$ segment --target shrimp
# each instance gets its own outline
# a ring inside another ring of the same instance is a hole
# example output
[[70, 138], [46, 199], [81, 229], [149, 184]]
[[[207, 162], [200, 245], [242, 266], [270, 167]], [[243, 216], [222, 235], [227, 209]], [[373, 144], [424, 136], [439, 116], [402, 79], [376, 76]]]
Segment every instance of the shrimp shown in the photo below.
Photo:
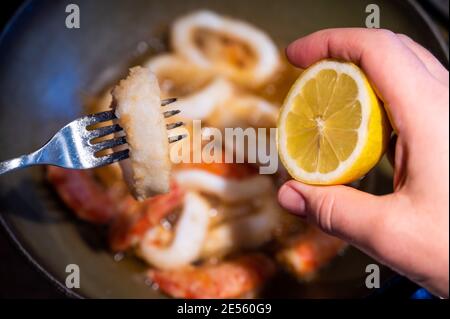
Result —
[[166, 216], [182, 205], [184, 196], [184, 190], [179, 187], [175, 182], [172, 182], [169, 193], [158, 195], [141, 202], [136, 201], [130, 194], [122, 202], [121, 213], [112, 221], [109, 232], [109, 242], [110, 248], [114, 251], [125, 251], [138, 243], [149, 229], [155, 226]]
[[345, 242], [337, 238], [327, 234], [314, 227], [310, 226], [305, 232], [297, 235], [283, 248], [277, 253], [277, 259], [284, 265], [294, 274], [300, 279], [307, 280], [313, 279], [317, 274], [320, 269], [329, 264], [329, 262], [339, 254], [347, 245]]
[[[156, 196], [139, 203], [130, 196], [126, 199], [122, 201], [122, 206], [121, 213], [114, 219], [110, 228], [109, 237], [109, 242], [110, 246], [113, 251], [123, 251], [128, 249], [140, 242], [147, 231], [158, 224], [159, 221], [178, 208], [182, 207], [186, 188], [181, 186], [176, 180], [172, 180], [169, 193]], [[224, 164], [220, 163], [202, 164], [196, 164], [178, 164], [175, 168], [180, 169], [196, 168], [211, 172], [220, 176], [226, 176], [232, 178], [244, 178], [256, 175], [256, 170], [249, 165], [239, 164]]]
[[275, 274], [275, 266], [271, 259], [262, 254], [250, 254], [217, 264], [213, 265], [189, 266], [173, 270], [156, 270], [152, 269], [148, 273], [149, 278], [165, 293], [176, 298], [235, 298], [244, 296], [257, 291]]
[[53, 166], [47, 166], [47, 178], [54, 187], [62, 200], [76, 215], [80, 219], [96, 224], [108, 224], [118, 213], [116, 203], [106, 190], [93, 178], [92, 174], [88, 171], [73, 170], [61, 168]]

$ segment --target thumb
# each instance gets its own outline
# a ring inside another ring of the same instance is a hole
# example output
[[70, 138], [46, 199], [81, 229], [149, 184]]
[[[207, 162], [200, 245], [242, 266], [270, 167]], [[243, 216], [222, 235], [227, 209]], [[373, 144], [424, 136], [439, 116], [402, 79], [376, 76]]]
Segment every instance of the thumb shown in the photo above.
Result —
[[299, 216], [307, 218], [307, 220], [317, 225], [324, 231], [341, 238], [364, 249], [373, 245], [373, 239], [382, 229], [384, 223], [384, 219], [390, 206], [386, 197], [377, 196], [366, 193], [347, 186], [313, 186], [294, 181], [289, 181], [282, 186], [278, 195], [279, 201], [282, 206], [289, 211]]

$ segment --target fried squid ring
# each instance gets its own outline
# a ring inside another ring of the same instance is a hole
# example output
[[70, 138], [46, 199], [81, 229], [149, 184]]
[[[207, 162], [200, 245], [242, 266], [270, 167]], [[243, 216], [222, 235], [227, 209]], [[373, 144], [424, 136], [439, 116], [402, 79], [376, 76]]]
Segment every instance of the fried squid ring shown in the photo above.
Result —
[[255, 27], [242, 21], [221, 16], [211, 11], [202, 10], [193, 13], [176, 20], [172, 29], [171, 42], [174, 49], [177, 53], [193, 63], [203, 68], [212, 70], [217, 73], [224, 75], [242, 84], [249, 86], [258, 86], [267, 81], [278, 69], [280, 65], [280, 57], [276, 46], [267, 34]]
[[199, 120], [207, 118], [216, 108], [222, 102], [232, 96], [234, 89], [231, 83], [224, 78], [214, 77], [212, 73], [202, 69], [182, 58], [172, 54], [164, 54], [150, 59], [145, 65], [157, 75], [161, 89], [161, 93], [163, 98], [177, 97], [177, 102], [165, 108], [168, 110], [175, 108], [180, 110], [179, 118], [191, 120]]
[[230, 219], [223, 222], [209, 230], [202, 249], [202, 257], [205, 258], [215, 256], [221, 256], [244, 249], [253, 249], [261, 246], [273, 238], [275, 231], [279, 226], [280, 220], [280, 209], [275, 201], [273, 192], [263, 198], [259, 209], [251, 214]]
[[210, 205], [201, 196], [193, 192], [189, 192], [185, 194], [183, 209], [176, 225], [172, 240], [168, 246], [163, 244], [165, 233], [169, 232], [161, 226], [150, 229], [144, 236], [138, 247], [138, 255], [140, 256], [150, 264], [160, 269], [172, 269], [190, 264], [199, 258], [201, 249], [205, 238], [208, 226]]
[[256, 175], [243, 179], [238, 180], [234, 179], [228, 179], [200, 169], [182, 169], [174, 172], [174, 178], [181, 187], [192, 190], [215, 196], [227, 202], [233, 202], [251, 200], [258, 196], [267, 192], [272, 189], [272, 181], [269, 176]]
[[141, 201], [150, 196], [169, 191], [171, 165], [169, 154], [168, 137], [165, 120], [161, 111], [160, 91], [157, 79], [153, 73], [147, 68], [136, 67], [131, 69], [128, 77], [120, 82], [113, 90], [113, 104], [119, 124], [124, 130], [129, 148], [130, 158], [120, 162], [124, 177], [135, 198]]

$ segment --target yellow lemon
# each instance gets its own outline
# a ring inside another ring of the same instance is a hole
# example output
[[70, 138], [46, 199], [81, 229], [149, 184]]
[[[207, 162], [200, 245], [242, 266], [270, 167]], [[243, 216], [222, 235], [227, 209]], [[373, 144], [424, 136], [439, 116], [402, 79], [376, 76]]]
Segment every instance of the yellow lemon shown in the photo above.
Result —
[[385, 151], [391, 132], [391, 128], [384, 109], [361, 69], [352, 63], [333, 60], [323, 60], [306, 69], [290, 89], [279, 115], [277, 145], [281, 160], [292, 177], [305, 183], [312, 184], [332, 185], [349, 183], [362, 177], [378, 163]]

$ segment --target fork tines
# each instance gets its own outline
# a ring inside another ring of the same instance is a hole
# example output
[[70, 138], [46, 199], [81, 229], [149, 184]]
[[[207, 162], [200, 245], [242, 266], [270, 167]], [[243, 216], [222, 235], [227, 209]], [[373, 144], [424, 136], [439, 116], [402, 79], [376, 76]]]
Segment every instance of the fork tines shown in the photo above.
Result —
[[123, 144], [127, 143], [125, 136], [121, 136], [113, 139], [110, 139], [93, 144], [92, 145], [93, 148], [95, 152], [98, 152], [107, 149], [113, 148]]
[[173, 116], [180, 113], [182, 111], [178, 110], [169, 110], [171, 111], [167, 111], [163, 112], [163, 116], [166, 118]]
[[180, 134], [182, 135], [172, 136], [168, 138], [169, 142], [169, 143], [173, 143], [179, 141], [184, 138], [187, 137], [187, 134]]
[[183, 126], [184, 124], [184, 122], [179, 121], [181, 122], [169, 123], [171, 124], [166, 124], [166, 129], [169, 130], [179, 127]]
[[115, 152], [114, 153], [103, 156], [99, 156], [97, 160], [101, 161], [101, 165], [106, 165], [114, 163], [128, 158], [129, 156], [129, 150], [127, 149], [125, 150], [123, 150]]
[[[173, 143], [178, 141], [186, 137], [188, 135], [186, 134], [180, 134], [182, 135], [173, 136], [169, 137], [169, 143]], [[163, 114], [164, 118], [168, 118], [175, 115], [180, 113], [180, 110], [171, 110], [169, 111], [165, 111]], [[182, 122], [176, 122], [174, 123], [166, 124], [167, 131], [184, 125], [184, 123]], [[178, 100], [175, 98], [169, 98], [161, 101], [161, 106], [165, 106], [174, 102]]]
[[90, 126], [99, 123], [107, 121], [116, 119], [117, 118], [113, 109], [108, 111], [106, 111], [94, 114], [87, 115], [81, 118], [81, 119], [85, 124], [86, 126]]
[[[95, 142], [97, 143], [91, 141], [123, 130], [119, 124], [115, 123], [111, 125], [96, 128], [89, 130], [89, 143], [95, 153], [108, 149], [114, 148], [127, 143], [126, 136], [116, 136], [111, 139]], [[104, 122], [117, 119], [114, 109], [102, 112], [85, 116], [82, 120], [86, 127]], [[115, 162], [129, 157], [129, 150], [120, 150], [104, 156], [98, 157], [106, 164]], [[179, 110], [171, 110], [163, 112], [163, 116], [166, 118], [173, 116], [181, 112]], [[170, 130], [181, 126], [185, 123], [178, 121], [180, 122], [171, 123], [166, 125], [166, 129]], [[161, 99], [161, 106], [164, 107], [176, 101], [176, 98]], [[187, 136], [185, 133], [181, 135], [173, 136], [168, 138], [170, 143], [178, 141]]]
[[113, 133], [118, 132], [122, 130], [122, 127], [118, 124], [113, 124], [113, 125], [102, 127], [97, 128], [92, 130], [91, 133], [92, 137], [95, 138], [99, 138]]
[[163, 107], [177, 101], [177, 98], [169, 98], [161, 100], [161, 106]]

